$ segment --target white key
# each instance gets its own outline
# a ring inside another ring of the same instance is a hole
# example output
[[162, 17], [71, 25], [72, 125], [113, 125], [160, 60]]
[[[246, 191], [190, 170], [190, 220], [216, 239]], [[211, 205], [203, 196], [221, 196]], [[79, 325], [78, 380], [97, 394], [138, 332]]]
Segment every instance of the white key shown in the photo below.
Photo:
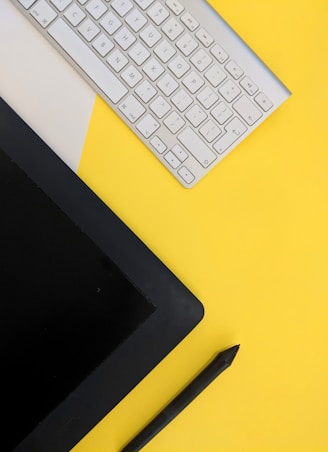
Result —
[[171, 10], [176, 15], [180, 15], [184, 10], [184, 8], [181, 4], [181, 3], [176, 0], [166, 0], [166, 4]]
[[246, 76], [240, 81], [240, 85], [244, 88], [247, 93], [252, 96], [253, 95], [257, 92], [259, 88], [258, 87], [250, 78]]
[[169, 13], [167, 9], [163, 7], [162, 3], [156, 2], [147, 12], [147, 14], [153, 21], [156, 25], [160, 25], [169, 17]]
[[100, 0], [91, 0], [91, 2], [86, 6], [86, 10], [91, 14], [94, 19], [98, 20], [108, 9], [106, 5]]
[[177, 89], [179, 85], [173, 77], [168, 74], [165, 74], [157, 84], [158, 88], [168, 97], [169, 96]]
[[241, 92], [237, 85], [231, 80], [228, 80], [220, 87], [219, 92], [224, 98], [229, 103], [233, 101], [240, 93]]
[[167, 147], [163, 141], [156, 135], [150, 140], [150, 142], [151, 144], [156, 151], [160, 154], [164, 153], [166, 151]]
[[127, 23], [132, 29], [133, 31], [138, 32], [140, 31], [143, 26], [147, 23], [147, 19], [144, 16], [139, 10], [135, 9], [134, 9], [125, 19]]
[[176, 134], [185, 124], [185, 122], [177, 112], [172, 112], [164, 121], [164, 123], [170, 131], [174, 134]]
[[139, 131], [145, 138], [149, 138], [160, 126], [158, 122], [151, 114], [147, 114], [136, 126]]
[[65, 12], [64, 15], [69, 22], [74, 26], [77, 26], [86, 16], [86, 15], [83, 10], [73, 3]]
[[149, 77], [152, 81], [154, 81], [158, 79], [160, 75], [164, 72], [164, 69], [160, 64], [155, 58], [153, 58], [147, 62], [143, 68], [143, 70]]
[[154, 50], [154, 52], [160, 59], [163, 63], [167, 63], [176, 53], [176, 51], [172, 45], [166, 40], [164, 39]]
[[[71, 3], [72, 3], [72, 0], [50, 0], [53, 5], [61, 12]], [[33, 1], [32, 2], [32, 4], [34, 0]]]
[[180, 79], [190, 68], [190, 66], [184, 58], [183, 59], [180, 55], [175, 58], [169, 63], [168, 68], [174, 73], [176, 77]]
[[130, 32], [125, 26], [118, 31], [114, 37], [114, 39], [119, 45], [123, 50], [126, 50], [131, 47], [131, 46], [136, 40], [136, 39], [135, 35]]
[[51, 8], [44, 0], [40, 0], [30, 11], [31, 16], [35, 18], [43, 28], [46, 28], [57, 16], [57, 14], [54, 9]]
[[214, 41], [213, 37], [205, 30], [202, 27], [201, 29], [197, 31], [196, 36], [199, 40], [205, 47], [209, 47]]
[[102, 57], [106, 56], [109, 52], [111, 50], [114, 48], [114, 44], [108, 39], [106, 35], [102, 33], [93, 43], [92, 45]]
[[189, 184], [193, 182], [195, 179], [194, 175], [184, 166], [182, 166], [178, 171], [178, 173], [185, 182]]
[[198, 46], [198, 43], [195, 41], [191, 35], [187, 33], [183, 36], [176, 42], [176, 46], [180, 49], [185, 56], [189, 56]]
[[117, 78], [100, 60], [76, 34], [70, 28], [62, 19], [58, 19], [54, 24], [49, 27], [48, 32], [57, 42], [73, 59], [85, 73], [89, 75], [104, 94], [115, 104], [119, 102], [128, 91], [127, 89]]
[[170, 40], [174, 41], [184, 30], [183, 28], [177, 20], [173, 18], [171, 18], [166, 22], [162, 28], [162, 30]]
[[255, 98], [255, 100], [260, 107], [261, 107], [263, 111], [267, 112], [269, 110], [273, 107], [273, 103], [271, 101], [264, 93], [260, 92]]
[[164, 157], [164, 158], [170, 165], [173, 169], [175, 169], [179, 167], [181, 163], [179, 159], [176, 157], [172, 151], [168, 151]]
[[134, 61], [139, 66], [143, 64], [150, 56], [151, 55], [149, 51], [139, 42], [130, 50], [129, 55]]
[[220, 154], [224, 153], [237, 139], [239, 139], [241, 135], [245, 133], [247, 130], [246, 126], [237, 118], [233, 118], [230, 123], [229, 122], [225, 128], [226, 132], [214, 145], [214, 149]]
[[188, 157], [188, 155], [186, 151], [179, 145], [177, 143], [172, 149], [172, 151], [180, 161], [180, 162], [184, 162]]
[[230, 60], [225, 66], [226, 69], [235, 80], [239, 79], [243, 74], [243, 70], [232, 60]]
[[140, 34], [141, 39], [151, 48], [160, 40], [162, 36], [161, 35], [156, 29], [153, 25], [149, 24]]
[[108, 56], [107, 60], [106, 60], [111, 67], [117, 72], [121, 71], [128, 63], [129, 61], [122, 52], [121, 52], [117, 49], [116, 49]]
[[113, 12], [109, 12], [100, 22], [100, 25], [107, 31], [109, 35], [112, 35], [121, 27], [122, 23]]
[[178, 139], [185, 147], [204, 168], [206, 168], [212, 163], [216, 160], [216, 155], [211, 150], [193, 130], [189, 127], [182, 131], [180, 135], [178, 135]]
[[187, 26], [189, 30], [193, 32], [194, 31], [198, 28], [199, 24], [196, 20], [190, 13], [186, 13], [181, 17], [181, 21]]
[[197, 105], [194, 105], [185, 115], [187, 119], [191, 122], [194, 127], [198, 127], [207, 117], [207, 116], [203, 110]]
[[193, 100], [189, 95], [184, 89], [181, 89], [176, 95], [172, 97], [171, 101], [179, 110], [181, 112], [185, 111], [193, 102]]
[[18, 0], [21, 5], [26, 9], [29, 9], [33, 4], [37, 0]]
[[143, 77], [141, 73], [132, 65], [129, 66], [129, 67], [122, 72], [121, 76], [131, 88], [135, 87]]
[[157, 90], [146, 80], [145, 80], [136, 88], [135, 93], [146, 103], [147, 103], [157, 94]]
[[260, 111], [246, 96], [241, 96], [233, 105], [233, 107], [247, 123], [248, 125], [252, 125], [262, 117], [262, 113]]
[[190, 60], [195, 67], [201, 72], [203, 72], [212, 62], [213, 61], [206, 52], [202, 49], [199, 49], [193, 56]]
[[221, 129], [211, 120], [209, 120], [199, 131], [203, 136], [206, 140], [207, 142], [212, 143], [221, 133]]
[[211, 112], [211, 114], [221, 126], [223, 124], [233, 115], [233, 112], [226, 106], [224, 102], [220, 102]]
[[119, 110], [128, 118], [130, 122], [135, 123], [142, 115], [146, 110], [145, 109], [141, 103], [132, 95], [129, 95], [119, 107]]
[[89, 0], [78, 0], [78, 2], [82, 5], [83, 5]]
[[118, 16], [124, 17], [133, 7], [133, 5], [130, 0], [113, 0], [111, 3], [112, 8], [120, 15]]
[[218, 64], [215, 64], [204, 74], [205, 78], [210, 82], [213, 87], [217, 88], [221, 82], [226, 79], [226, 75], [223, 71]]
[[96, 36], [99, 34], [100, 30], [96, 25], [91, 19], [87, 18], [82, 24], [79, 28], [78, 30], [85, 39], [89, 42]]
[[207, 86], [197, 95], [197, 98], [204, 108], [208, 109], [212, 107], [217, 101], [219, 97], [211, 88]]
[[156, 116], [160, 119], [164, 117], [169, 110], [170, 112], [171, 107], [162, 96], [158, 96], [149, 106], [150, 108]]
[[141, 8], [143, 10], [147, 9], [155, 0], [134, 0]]
[[193, 70], [192, 72], [187, 75], [187, 76], [182, 82], [192, 94], [195, 94], [204, 84], [205, 83], [203, 79], [201, 79]]
[[225, 62], [229, 57], [229, 56], [222, 47], [221, 47], [217, 44], [215, 44], [211, 49], [210, 51], [211, 53], [221, 64]]

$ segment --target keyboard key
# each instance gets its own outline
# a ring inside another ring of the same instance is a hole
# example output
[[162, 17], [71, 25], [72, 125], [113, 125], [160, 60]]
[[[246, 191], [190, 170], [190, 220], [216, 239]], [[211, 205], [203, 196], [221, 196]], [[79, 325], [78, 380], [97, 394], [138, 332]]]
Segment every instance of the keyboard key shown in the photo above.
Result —
[[211, 88], [207, 86], [197, 95], [197, 98], [204, 108], [207, 109], [211, 108], [217, 101], [219, 97]]
[[224, 102], [220, 102], [211, 112], [211, 114], [216, 120], [220, 125], [224, 124], [233, 114], [232, 110], [228, 108]]
[[186, 110], [193, 102], [193, 100], [189, 95], [184, 89], [181, 89], [178, 93], [171, 98], [172, 103], [178, 108], [180, 112], [182, 112]]
[[176, 53], [175, 49], [168, 41], [164, 39], [154, 50], [154, 52], [160, 59], [163, 63], [167, 63]]
[[196, 34], [196, 36], [199, 40], [206, 48], [210, 46], [214, 41], [213, 37], [205, 30], [202, 27]]
[[226, 69], [235, 80], [238, 80], [243, 74], [243, 70], [232, 60], [230, 60], [225, 66]]
[[251, 126], [252, 125], [262, 117], [262, 113], [260, 111], [246, 96], [241, 96], [233, 105], [233, 107], [239, 114], [247, 123], [247, 124]]
[[192, 94], [194, 94], [205, 84], [204, 80], [197, 75], [193, 70], [192, 72], [188, 74], [188, 75], [182, 82]]
[[143, 10], [147, 9], [154, 1], [155, 0], [134, 0], [140, 7]]
[[105, 57], [109, 52], [111, 50], [114, 48], [114, 44], [102, 33], [92, 44], [93, 46], [102, 57]]
[[233, 101], [240, 93], [241, 92], [237, 85], [231, 80], [228, 80], [220, 87], [219, 92], [224, 98], [229, 103]]
[[134, 61], [138, 66], [142, 65], [150, 56], [151, 55], [147, 48], [145, 47], [139, 42], [129, 51], [129, 55]]
[[86, 16], [86, 15], [83, 10], [73, 3], [65, 12], [64, 15], [67, 20], [74, 26], [77, 26]]
[[133, 123], [135, 123], [142, 115], [146, 110], [145, 109], [141, 103], [132, 95], [129, 95], [119, 107], [119, 110]]
[[179, 167], [181, 163], [179, 159], [176, 157], [172, 151], [168, 151], [164, 157], [165, 160], [169, 163], [171, 167], [175, 169]]
[[223, 70], [222, 70], [218, 64], [215, 64], [204, 74], [205, 78], [210, 82], [213, 87], [217, 88], [221, 82], [227, 78], [227, 77]]
[[170, 40], [174, 41], [179, 36], [183, 33], [184, 29], [176, 19], [172, 18], [166, 22], [162, 28], [162, 30]]
[[91, 19], [86, 19], [81, 25], [78, 30], [85, 39], [89, 42], [96, 36], [99, 34], [100, 30], [96, 25]]
[[161, 96], [159, 96], [150, 104], [150, 108], [156, 116], [160, 119], [164, 117], [169, 110], [170, 112], [171, 107], [169, 103]]
[[193, 16], [189, 13], [185, 13], [181, 18], [181, 21], [187, 26], [189, 30], [193, 32], [194, 31], [199, 27], [199, 24]]
[[118, 31], [114, 37], [114, 39], [119, 46], [124, 50], [126, 50], [130, 48], [132, 44], [136, 41], [136, 39], [135, 35], [130, 32], [125, 26]]
[[153, 21], [156, 25], [160, 25], [168, 18], [170, 14], [167, 9], [162, 6], [159, 2], [156, 2], [147, 12], [147, 14]]
[[164, 73], [164, 69], [162, 65], [154, 58], [152, 58], [149, 62], [144, 65], [143, 70], [153, 82], [156, 80]]
[[147, 46], [151, 48], [160, 40], [162, 36], [161, 35], [154, 26], [150, 24], [143, 30], [140, 34], [141, 39], [145, 42]]
[[258, 91], [258, 87], [250, 78], [246, 76], [240, 81], [240, 85], [244, 88], [247, 93], [252, 96], [253, 95]]
[[143, 102], [147, 103], [157, 94], [157, 90], [146, 80], [145, 80], [136, 88], [135, 92], [143, 101]]
[[188, 35], [188, 33], [184, 35], [176, 42], [176, 45], [182, 52], [185, 56], [189, 56], [198, 46], [198, 44], [189, 33]]
[[35, 18], [40, 24], [43, 28], [46, 28], [57, 16], [57, 15], [56, 11], [49, 6], [44, 0], [40, 0], [32, 9], [30, 12], [31, 16]]
[[197, 105], [194, 105], [185, 115], [186, 118], [190, 121], [193, 126], [197, 128], [207, 117], [206, 113]]
[[110, 66], [117, 72], [119, 72], [127, 65], [129, 61], [122, 52], [117, 49], [116, 48], [109, 56], [106, 61], [107, 61]]
[[179, 85], [175, 79], [169, 74], [165, 74], [162, 78], [157, 84], [157, 86], [168, 98], [179, 86]]
[[159, 122], [150, 114], [148, 114], [137, 124], [137, 128], [140, 132], [145, 138], [149, 138], [160, 126]]
[[120, 17], [124, 17], [133, 7], [133, 5], [130, 0], [113, 0], [110, 5], [119, 15]]
[[[66, 7], [72, 3], [72, 0], [50, 0], [53, 5], [58, 9], [58, 11], [62, 12]], [[33, 4], [34, 1], [37, 1], [35, 0], [34, 0], [31, 2], [28, 0], [29, 2]], [[20, 3], [22, 3], [20, 0]]]
[[237, 118], [233, 118], [227, 126], [225, 127], [226, 133], [214, 144], [214, 148], [219, 154], [223, 154], [236, 140], [240, 138], [242, 134], [244, 134], [247, 130], [246, 126]]
[[172, 112], [164, 121], [164, 123], [169, 130], [174, 134], [176, 134], [185, 124], [185, 122], [180, 115], [176, 112]]
[[33, 4], [34, 2], [35, 4], [36, 0], [18, 0], [19, 2], [25, 9], [29, 9]]
[[122, 72], [121, 76], [125, 81], [128, 85], [128, 86], [132, 88], [136, 86], [143, 77], [141, 73], [139, 72], [135, 66], [131, 65], [129, 67]]
[[212, 55], [216, 58], [218, 62], [223, 63], [227, 61], [229, 57], [229, 56], [222, 47], [217, 44], [215, 44], [211, 49], [210, 51]]
[[202, 49], [200, 49], [200, 50], [196, 52], [190, 60], [195, 67], [201, 72], [203, 72], [212, 62], [213, 61], [206, 52]]
[[147, 22], [146, 18], [139, 10], [135, 9], [126, 17], [125, 22], [131, 27], [133, 31], [138, 32], [140, 31]]
[[98, 58], [87, 46], [70, 28], [62, 19], [58, 19], [55, 23], [48, 28], [48, 32], [64, 50], [70, 54], [73, 59], [80, 67], [83, 70], [92, 77], [94, 81], [103, 93], [115, 104], [121, 100], [128, 91], [127, 89], [116, 77]]
[[91, 1], [86, 7], [86, 9], [94, 19], [98, 20], [108, 9], [106, 5], [100, 0], [91, 0]]
[[175, 15], [179, 15], [184, 11], [184, 7], [176, 0], [166, 0], [166, 5]]
[[273, 103], [271, 101], [264, 93], [260, 92], [255, 98], [255, 100], [260, 107], [261, 107], [263, 111], [267, 112], [268, 111], [273, 107]]
[[187, 127], [179, 136], [178, 134], [178, 139], [185, 147], [204, 168], [206, 168], [216, 160], [216, 155], [211, 150], [201, 139], [190, 127]]
[[150, 140], [150, 142], [151, 144], [156, 151], [160, 154], [164, 153], [166, 151], [167, 147], [163, 141], [156, 135]]
[[195, 176], [184, 166], [182, 166], [178, 171], [178, 173], [185, 182], [189, 184], [191, 183], [195, 180]]
[[209, 120], [200, 130], [200, 132], [207, 142], [212, 143], [222, 132], [220, 128], [211, 120]]
[[113, 12], [109, 12], [109, 13], [105, 15], [103, 19], [100, 21], [100, 25], [106, 30], [109, 35], [112, 35], [121, 27], [122, 23]]
[[180, 79], [190, 68], [190, 66], [184, 58], [183, 58], [179, 55], [171, 61], [168, 66], [169, 68], [176, 77]]
[[188, 155], [186, 151], [179, 145], [177, 143], [172, 149], [172, 151], [180, 161], [180, 162], [184, 162], [188, 157]]

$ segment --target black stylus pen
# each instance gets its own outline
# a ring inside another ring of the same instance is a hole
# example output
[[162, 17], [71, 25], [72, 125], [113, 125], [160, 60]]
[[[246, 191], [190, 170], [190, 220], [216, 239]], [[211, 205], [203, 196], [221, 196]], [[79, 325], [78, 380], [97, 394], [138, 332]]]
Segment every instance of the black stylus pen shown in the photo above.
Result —
[[239, 345], [236, 345], [219, 353], [209, 364], [204, 370], [200, 372], [190, 384], [175, 398], [135, 437], [120, 451], [122, 452], [134, 452], [138, 451], [143, 447], [172, 420], [187, 406], [220, 374], [231, 365], [239, 349]]

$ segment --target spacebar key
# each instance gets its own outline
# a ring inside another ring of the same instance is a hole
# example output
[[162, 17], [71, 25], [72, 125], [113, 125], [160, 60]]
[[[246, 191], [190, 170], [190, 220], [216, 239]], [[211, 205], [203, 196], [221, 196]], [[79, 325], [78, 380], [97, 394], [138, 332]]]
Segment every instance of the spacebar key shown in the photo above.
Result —
[[216, 156], [191, 128], [187, 127], [182, 133], [178, 135], [178, 139], [203, 167], [206, 168], [216, 159]]
[[58, 19], [55, 23], [48, 28], [48, 32], [62, 48], [78, 65], [95, 83], [106, 96], [115, 104], [121, 100], [128, 91], [127, 89], [116, 77], [98, 58], [76, 34], [70, 28], [62, 19]]

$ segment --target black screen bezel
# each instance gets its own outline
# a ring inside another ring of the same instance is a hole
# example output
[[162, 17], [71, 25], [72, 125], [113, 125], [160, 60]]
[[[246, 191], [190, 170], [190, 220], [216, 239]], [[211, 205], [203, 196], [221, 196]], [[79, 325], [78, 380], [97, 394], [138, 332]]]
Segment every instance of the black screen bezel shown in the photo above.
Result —
[[[25, 439], [14, 452], [49, 452], [68, 451], [84, 436], [196, 326], [204, 315], [203, 305], [190, 291], [145, 245], [32, 130], [10, 107], [4, 100], [0, 97], [0, 146], [96, 244], [140, 290], [152, 300], [156, 306], [156, 311], [128, 338], [34, 430]], [[110, 228], [111, 234], [106, 233]]]

